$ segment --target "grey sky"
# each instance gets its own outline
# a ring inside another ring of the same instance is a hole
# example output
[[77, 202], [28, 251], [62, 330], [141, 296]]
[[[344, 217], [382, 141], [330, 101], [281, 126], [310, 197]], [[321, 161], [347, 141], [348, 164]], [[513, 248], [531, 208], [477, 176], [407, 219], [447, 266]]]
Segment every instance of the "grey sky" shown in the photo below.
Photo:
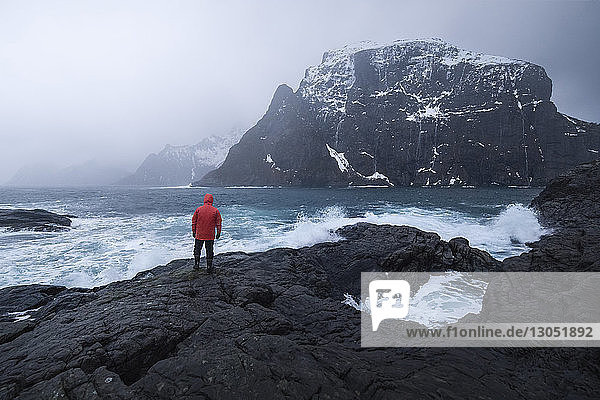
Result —
[[320, 62], [323, 51], [366, 39], [383, 42], [406, 38], [438, 37], [468, 50], [528, 60], [544, 66], [554, 85], [553, 98], [560, 111], [585, 120], [600, 121], [600, 2], [550, 1], [527, 2], [497, 1], [288, 1], [278, 0], [242, 1], [126, 1], [42, 1], [0, 1], [0, 183], [8, 179], [19, 167], [36, 161], [67, 165], [93, 159], [134, 169], [148, 153], [158, 151], [166, 144], [192, 144], [207, 135], [222, 133], [236, 126], [249, 127], [263, 115], [277, 85], [284, 82], [296, 89], [306, 67]]

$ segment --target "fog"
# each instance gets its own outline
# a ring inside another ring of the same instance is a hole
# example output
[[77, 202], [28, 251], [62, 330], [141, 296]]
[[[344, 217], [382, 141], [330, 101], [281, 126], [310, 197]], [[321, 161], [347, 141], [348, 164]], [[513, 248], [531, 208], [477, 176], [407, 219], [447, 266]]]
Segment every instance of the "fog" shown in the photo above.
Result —
[[296, 89], [307, 66], [320, 63], [323, 51], [363, 40], [389, 42], [396, 39], [437, 37], [469, 50], [527, 60], [544, 66], [553, 83], [553, 99], [560, 111], [584, 120], [600, 122], [600, 2], [424, 1], [243, 1], [38, 1], [0, 1], [0, 183], [10, 178], [22, 166], [36, 162], [65, 166], [92, 160], [134, 170], [148, 153], [158, 151], [166, 144], [191, 144], [208, 135], [225, 133], [235, 127], [249, 128], [264, 114], [276, 87], [284, 82]]

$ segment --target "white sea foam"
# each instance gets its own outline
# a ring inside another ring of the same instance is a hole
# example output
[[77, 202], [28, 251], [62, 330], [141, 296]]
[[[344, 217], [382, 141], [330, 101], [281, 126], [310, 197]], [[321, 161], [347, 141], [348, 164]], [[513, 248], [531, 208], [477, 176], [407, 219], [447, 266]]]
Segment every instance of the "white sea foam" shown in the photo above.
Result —
[[162, 230], [171, 229], [175, 230], [184, 224], [187, 228], [188, 217], [174, 217], [166, 218], [141, 216], [124, 218], [119, 217], [85, 218], [74, 219], [73, 228], [67, 232], [53, 233], [42, 233], [26, 231], [10, 233], [13, 237], [3, 248], [0, 263], [0, 287], [19, 284], [38, 283], [47, 283], [71, 286], [92, 287], [132, 277], [141, 270], [148, 269], [176, 258], [187, 257], [190, 251], [189, 241], [177, 240], [166, 240], [159, 234]]
[[[168, 216], [146, 214], [137, 216], [124, 216], [74, 219], [73, 229], [62, 233], [20, 232], [1, 232], [0, 287], [31, 283], [43, 283], [90, 287], [133, 277], [138, 272], [170, 261], [176, 258], [191, 258], [193, 242], [190, 232], [190, 215]], [[436, 232], [445, 240], [458, 236], [468, 238], [473, 246], [486, 250], [500, 259], [527, 251], [526, 242], [535, 240], [546, 231], [540, 226], [533, 211], [521, 205], [510, 205], [496, 217], [477, 218], [449, 210], [390, 206], [350, 217], [344, 208], [337, 206], [328, 207], [311, 214], [299, 211], [296, 220], [288, 223], [282, 221], [280, 212], [265, 213], [240, 206], [233, 206], [221, 211], [228, 214], [222, 238], [215, 243], [215, 252], [238, 251], [262, 251], [276, 247], [297, 248], [323, 242], [341, 240], [334, 230], [345, 225], [361, 222], [413, 226], [423, 230]]]
[[444, 241], [458, 236], [467, 238], [472, 246], [488, 251], [500, 259], [519, 254], [527, 249], [526, 243], [536, 240], [548, 231], [540, 225], [534, 212], [530, 209], [519, 204], [514, 204], [509, 206], [496, 217], [485, 219], [469, 217], [461, 213], [441, 209], [431, 210], [411, 207], [379, 213], [367, 212], [361, 217], [347, 217], [344, 209], [338, 206], [328, 207], [311, 216], [300, 213], [296, 222], [291, 226], [283, 226], [273, 229], [264, 229], [261, 240], [232, 241], [222, 246], [225, 250], [243, 249], [250, 251], [260, 251], [274, 247], [288, 247], [297, 248], [327, 241], [336, 241], [341, 238], [334, 231], [343, 226], [363, 222], [378, 224], [405, 225], [416, 227], [423, 230], [437, 232]]

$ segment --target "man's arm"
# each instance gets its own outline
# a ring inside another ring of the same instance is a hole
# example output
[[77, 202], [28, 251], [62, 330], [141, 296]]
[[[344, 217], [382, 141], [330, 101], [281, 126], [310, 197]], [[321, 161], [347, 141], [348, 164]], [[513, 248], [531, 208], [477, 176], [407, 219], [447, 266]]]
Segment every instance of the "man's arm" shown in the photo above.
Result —
[[217, 230], [216, 239], [219, 239], [221, 233], [222, 225], [222, 218], [219, 211], [217, 209], [216, 211], [216, 228]]
[[197, 209], [196, 209], [193, 215], [192, 220], [192, 232], [195, 239], [196, 234], [197, 218]]

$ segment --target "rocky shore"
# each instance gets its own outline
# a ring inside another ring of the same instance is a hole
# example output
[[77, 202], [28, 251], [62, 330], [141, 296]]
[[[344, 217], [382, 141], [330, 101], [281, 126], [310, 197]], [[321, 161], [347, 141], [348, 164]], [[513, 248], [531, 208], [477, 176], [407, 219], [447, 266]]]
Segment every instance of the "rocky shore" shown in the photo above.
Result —
[[226, 253], [215, 258], [215, 275], [192, 271], [192, 260], [178, 260], [141, 273], [132, 279], [92, 289], [70, 289], [55, 286], [31, 285], [0, 289], [0, 399], [29, 399], [52, 398], [85, 399], [101, 398], [120, 399], [392, 399], [401, 398], [495, 399], [600, 398], [599, 350], [592, 348], [360, 348], [360, 313], [341, 303], [344, 293], [359, 293], [361, 271], [499, 270], [522, 271], [599, 271], [600, 263], [593, 258], [599, 252], [598, 237], [600, 163], [585, 164], [552, 182], [532, 203], [545, 223], [555, 228], [552, 234], [531, 245], [531, 252], [499, 262], [483, 251], [470, 247], [466, 239], [458, 238], [445, 242], [436, 234], [405, 226], [351, 225], [338, 230], [344, 240], [298, 249], [279, 248], [260, 253]]
[[62, 215], [40, 209], [29, 210], [21, 209], [0, 209], [0, 228], [6, 228], [12, 231], [26, 230], [41, 231], [62, 231], [68, 229], [71, 225], [73, 216], [69, 215]]

